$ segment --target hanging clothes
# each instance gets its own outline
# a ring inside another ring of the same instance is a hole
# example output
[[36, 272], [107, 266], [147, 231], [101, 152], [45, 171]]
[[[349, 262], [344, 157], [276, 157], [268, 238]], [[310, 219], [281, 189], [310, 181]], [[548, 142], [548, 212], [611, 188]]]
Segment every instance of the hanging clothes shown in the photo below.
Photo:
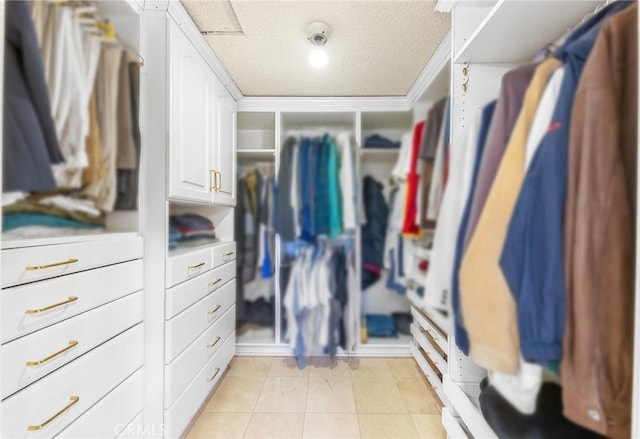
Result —
[[604, 25], [587, 60], [575, 94], [568, 147], [568, 179], [563, 232], [564, 240], [564, 271], [566, 275], [567, 317], [563, 339], [563, 356], [561, 366], [564, 414], [572, 421], [612, 438], [629, 438], [631, 434], [634, 323], [635, 257], [637, 193], [637, 110], [638, 88], [637, 2], [615, 16]]
[[376, 180], [371, 176], [367, 175], [363, 180], [363, 198], [365, 205], [366, 219], [367, 221], [361, 230], [362, 276], [362, 291], [373, 285], [380, 278], [384, 264], [384, 256], [385, 236], [387, 228], [388, 207], [385, 200], [383, 192], [384, 187], [382, 183]]
[[428, 225], [435, 227], [437, 218], [439, 213], [445, 188], [445, 175], [447, 174], [446, 165], [446, 151], [448, 147], [450, 123], [450, 104], [448, 98], [446, 104], [443, 125], [440, 131], [437, 144], [431, 179], [428, 190], [429, 190], [428, 197], [424, 202], [426, 205], [426, 221]]
[[3, 191], [30, 191], [55, 189], [55, 182], [51, 166], [64, 160], [59, 144], [51, 108], [43, 66], [33, 22], [26, 1], [13, 1], [6, 4], [5, 56], [3, 130]]
[[418, 173], [418, 159], [420, 146], [426, 122], [422, 121], [414, 126], [413, 131], [412, 145], [409, 172], [406, 177], [405, 212], [403, 230], [403, 235], [410, 237], [418, 237], [420, 234], [420, 229], [417, 224], [417, 200], [419, 181], [420, 177]]
[[469, 340], [462, 316], [460, 300], [459, 275], [459, 271], [464, 251], [464, 239], [473, 197], [474, 190], [476, 186], [480, 163], [486, 142], [487, 133], [495, 110], [496, 101], [492, 101], [483, 108], [475, 156], [472, 179], [460, 224], [457, 237], [452, 279], [452, 292], [451, 297], [455, 338], [456, 343], [458, 347], [465, 355], [469, 355]]
[[571, 113], [573, 106], [573, 98], [580, 74], [597, 36], [606, 19], [627, 6], [625, 2], [617, 2], [608, 6], [599, 14], [591, 18], [572, 34], [555, 56], [566, 65], [559, 99], [554, 111], [552, 121], [529, 166], [508, 229], [500, 262], [506, 280], [517, 304], [522, 353], [525, 360], [546, 365], [548, 361], [557, 360], [562, 356], [561, 346], [565, 316], [565, 285], [562, 271], [563, 257], [562, 244], [563, 212], [566, 193], [567, 167], [567, 148]]

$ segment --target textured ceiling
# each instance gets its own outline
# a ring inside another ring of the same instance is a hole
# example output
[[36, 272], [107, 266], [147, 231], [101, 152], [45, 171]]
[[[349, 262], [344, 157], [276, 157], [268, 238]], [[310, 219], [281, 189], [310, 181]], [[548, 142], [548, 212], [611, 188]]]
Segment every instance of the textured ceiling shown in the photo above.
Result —
[[[209, 33], [205, 38], [245, 96], [405, 96], [408, 91], [449, 29], [451, 17], [447, 14], [434, 12], [435, 1], [417, 0], [322, 1], [317, 0], [280, 1], [266, 0], [181, 0], [201, 31]], [[307, 57], [311, 46], [307, 40], [307, 26], [314, 21], [324, 21], [329, 27], [329, 38], [325, 47], [329, 57], [329, 64], [324, 69], [315, 69], [308, 64]]]

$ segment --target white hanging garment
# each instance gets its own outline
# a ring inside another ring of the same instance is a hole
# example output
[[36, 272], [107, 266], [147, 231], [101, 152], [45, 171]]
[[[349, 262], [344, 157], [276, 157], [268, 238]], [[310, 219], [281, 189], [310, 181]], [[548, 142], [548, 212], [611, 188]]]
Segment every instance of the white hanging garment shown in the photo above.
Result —
[[477, 109], [468, 130], [466, 139], [458, 144], [451, 143], [450, 148], [451, 157], [448, 180], [438, 218], [434, 237], [429, 269], [426, 278], [425, 289], [426, 293], [424, 297], [426, 306], [443, 311], [450, 312], [451, 306], [451, 286], [457, 237], [464, 207], [470, 190], [478, 139], [482, 116], [482, 109]]

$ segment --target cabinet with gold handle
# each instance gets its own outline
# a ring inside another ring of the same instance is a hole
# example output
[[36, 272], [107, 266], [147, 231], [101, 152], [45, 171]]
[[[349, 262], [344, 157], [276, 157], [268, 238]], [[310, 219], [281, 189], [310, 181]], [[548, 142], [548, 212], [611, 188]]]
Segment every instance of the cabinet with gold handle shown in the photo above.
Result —
[[187, 268], [190, 270], [199, 268], [205, 265], [205, 262], [200, 262], [200, 263], [193, 265], [189, 265]]
[[213, 343], [207, 345], [207, 348], [213, 348], [221, 339], [221, 337], [220, 336], [216, 336], [216, 338]]
[[218, 304], [214, 309], [207, 312], [210, 315], [215, 313], [220, 309], [222, 305], [220, 305]]
[[76, 301], [78, 300], [78, 297], [74, 296], [69, 296], [67, 300], [54, 304], [45, 307], [34, 309], [29, 309], [25, 310], [25, 314], [38, 314], [52, 309], [57, 308]]
[[31, 361], [25, 362], [26, 366], [37, 366], [43, 364], [60, 355], [77, 346], [79, 342], [75, 340], [70, 340], [67, 346], [48, 356], [40, 360], [35, 361]]
[[60, 266], [73, 264], [79, 262], [79, 259], [72, 258], [68, 259], [69, 260], [59, 262], [41, 265], [26, 266], [25, 269], [27, 271], [37, 271]]
[[224, 254], [223, 255], [223, 259], [225, 262], [229, 260], [232, 255], [233, 257], [234, 253], [233, 251], [229, 252], [228, 252]]
[[222, 281], [222, 278], [217, 278], [215, 281], [211, 282], [208, 283], [208, 286], [211, 287], [215, 286], [216, 285]]
[[48, 425], [52, 422], [57, 418], [70, 409], [80, 400], [79, 396], [71, 396], [69, 401], [72, 401], [63, 408], [41, 424], [37, 425], [28, 426], [26, 431], [34, 431], [42, 429]]
[[214, 373], [211, 377], [207, 379], [207, 382], [212, 382], [216, 377], [220, 371], [220, 368], [216, 368]]

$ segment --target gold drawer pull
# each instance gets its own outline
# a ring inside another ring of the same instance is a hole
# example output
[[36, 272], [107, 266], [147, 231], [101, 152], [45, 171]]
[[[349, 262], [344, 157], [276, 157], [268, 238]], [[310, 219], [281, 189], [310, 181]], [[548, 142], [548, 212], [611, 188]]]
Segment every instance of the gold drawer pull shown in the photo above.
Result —
[[207, 348], [211, 348], [213, 347], [220, 341], [221, 337], [219, 336], [217, 336], [215, 340], [212, 344], [207, 345]]
[[45, 427], [61, 415], [68, 410], [80, 400], [79, 396], [71, 396], [70, 399], [71, 402], [66, 406], [43, 423], [39, 425], [33, 426], [28, 426], [26, 431], [34, 431], [39, 430]]
[[72, 258], [68, 259], [68, 260], [60, 262], [42, 265], [30, 266], [25, 267], [26, 272], [27, 271], [36, 271], [55, 267], [60, 266], [72, 264], [79, 262], [79, 260], [74, 258]]
[[221, 282], [222, 280], [223, 279], [220, 278], [216, 279], [216, 281], [210, 282], [208, 284], [209, 287], [211, 287]]
[[213, 192], [217, 190], [217, 171], [213, 170], [210, 170], [210, 174], [212, 184], [210, 186], [210, 192]]
[[42, 308], [36, 309], [29, 309], [25, 310], [25, 314], [38, 314], [58, 307], [74, 302], [78, 300], [78, 297], [74, 296], [69, 296], [67, 300], [51, 305]]
[[217, 305], [213, 310], [209, 311], [208, 312], [209, 315], [216, 313], [221, 307], [221, 305]]
[[[218, 171], [216, 171], [216, 183], [217, 181], [216, 188], [216, 192], [219, 192], [222, 188], [222, 173]], [[218, 177], [219, 175], [219, 179]]]
[[216, 368], [215, 371], [214, 375], [206, 380], [208, 381], [206, 382], [211, 382], [215, 379], [217, 375], [220, 371], [220, 368]]
[[231, 256], [235, 253], [233, 251], [231, 252], [225, 253], [224, 256]]
[[199, 268], [205, 265], [205, 262], [201, 262], [195, 265], [190, 265], [187, 267], [189, 270]]
[[74, 340], [70, 340], [67, 346], [60, 350], [40, 360], [36, 361], [30, 361], [26, 362], [26, 366], [37, 366], [47, 362], [52, 359], [73, 348], [78, 345], [78, 341]]

